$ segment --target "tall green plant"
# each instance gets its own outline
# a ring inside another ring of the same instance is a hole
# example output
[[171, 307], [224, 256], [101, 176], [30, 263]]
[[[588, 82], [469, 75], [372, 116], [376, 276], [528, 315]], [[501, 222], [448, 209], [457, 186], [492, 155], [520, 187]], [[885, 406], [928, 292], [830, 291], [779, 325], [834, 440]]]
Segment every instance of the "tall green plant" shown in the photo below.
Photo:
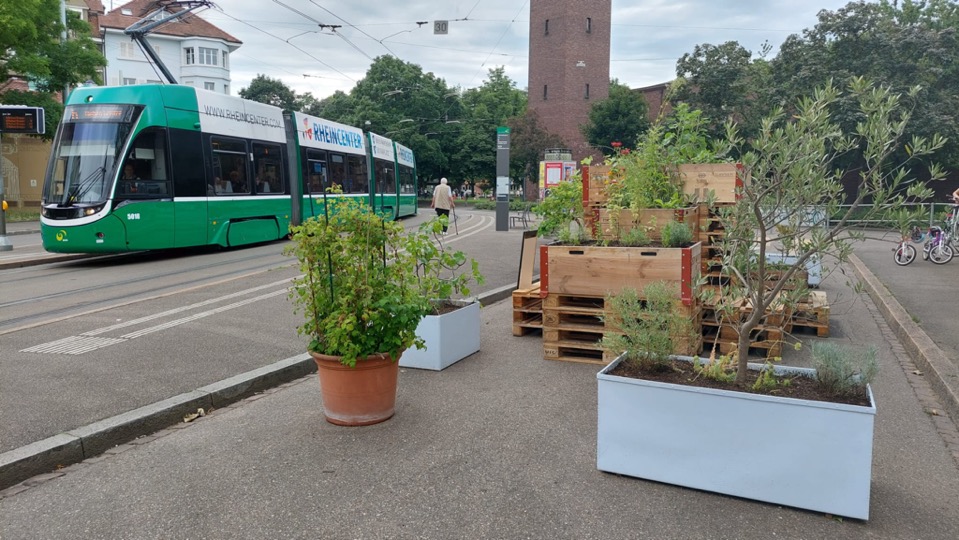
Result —
[[625, 287], [619, 295], [608, 297], [609, 313], [605, 320], [607, 327], [618, 327], [619, 332], [606, 332], [601, 343], [605, 349], [616, 352], [625, 351], [626, 361], [635, 364], [644, 371], [660, 371], [669, 369], [669, 357], [675, 350], [674, 340], [693, 339], [695, 331], [690, 320], [674, 309], [679, 295], [678, 287], [662, 282], [653, 282], [644, 287], [642, 299], [635, 289]]
[[448, 300], [454, 295], [466, 296], [470, 294], [470, 284], [474, 281], [481, 286], [486, 280], [480, 272], [478, 263], [473, 259], [468, 259], [462, 251], [448, 249], [443, 242], [442, 231], [448, 220], [448, 216], [439, 216], [419, 225], [418, 234], [411, 234], [407, 240], [408, 249], [416, 259], [415, 275], [422, 295], [434, 302], [440, 302]]
[[687, 163], [703, 163], [715, 161], [726, 149], [715, 147], [706, 136], [707, 122], [700, 111], [694, 111], [684, 104], [679, 104], [669, 116], [658, 122], [640, 137], [634, 150], [622, 148], [605, 162], [614, 170], [613, 175], [617, 180], [609, 189], [609, 209], [628, 208], [635, 210], [643, 208], [678, 208], [685, 204], [682, 187], [675, 175], [677, 165]]
[[416, 276], [418, 261], [415, 249], [426, 233], [415, 231], [406, 235], [402, 224], [386, 220], [361, 202], [350, 198], [337, 198], [330, 201], [328, 215], [311, 219], [291, 229], [293, 241], [288, 251], [298, 258], [302, 275], [294, 280], [290, 295], [297, 311], [303, 313], [304, 321], [297, 332], [310, 338], [309, 350], [342, 358], [343, 365], [354, 366], [358, 360], [373, 354], [387, 352], [396, 360], [402, 351], [414, 345], [421, 347], [423, 342], [416, 337], [415, 331], [421, 319], [432, 310], [430, 299], [424, 295]]
[[578, 171], [569, 179], [561, 182], [551, 189], [549, 193], [540, 204], [533, 208], [533, 212], [542, 218], [537, 230], [539, 236], [557, 235], [560, 240], [567, 243], [578, 243], [586, 237], [583, 202], [583, 186], [580, 172]]
[[[746, 181], [735, 204], [719, 213], [725, 232], [722, 262], [723, 272], [732, 277], [729, 287], [724, 287], [716, 308], [726, 321], [734, 321], [739, 334], [737, 383], [745, 382], [751, 331], [758, 326], [767, 309], [777, 301], [793, 307], [799, 300], [797, 293], [783, 289], [813, 258], [825, 265], [827, 259], [842, 263], [849, 259], [855, 242], [864, 239], [864, 233], [849, 222], [850, 215], [862, 215], [866, 220], [931, 196], [933, 191], [913, 175], [910, 168], [923, 165], [917, 160], [938, 150], [945, 143], [941, 137], [903, 139], [911, 113], [907, 103], [917, 97], [919, 89], [914, 87], [905, 96], [858, 78], [851, 80], [846, 96], [831, 83], [799, 101], [792, 115], [778, 109], [763, 120], [759, 134], [748, 146], [738, 135], [735, 125], [727, 124], [727, 137], [741, 152], [742, 173]], [[854, 131], [844, 132], [831, 114], [833, 107], [840, 99], [858, 102], [859, 121]], [[864, 157], [854, 173], [836, 167], [837, 159], [855, 150]], [[767, 287], [770, 258], [785, 270], [774, 286]], [[733, 312], [738, 304], [725, 300], [748, 299], [753, 309], [745, 317]], [[932, 182], [945, 177], [937, 165], [928, 166]], [[898, 148], [904, 147], [910, 157], [904, 162], [892, 161]], [[774, 254], [782, 251], [785, 244], [794, 257], [782, 261]], [[834, 221], [824, 222], [822, 216], [837, 216]], [[852, 201], [848, 207], [839, 207], [845, 200]]]

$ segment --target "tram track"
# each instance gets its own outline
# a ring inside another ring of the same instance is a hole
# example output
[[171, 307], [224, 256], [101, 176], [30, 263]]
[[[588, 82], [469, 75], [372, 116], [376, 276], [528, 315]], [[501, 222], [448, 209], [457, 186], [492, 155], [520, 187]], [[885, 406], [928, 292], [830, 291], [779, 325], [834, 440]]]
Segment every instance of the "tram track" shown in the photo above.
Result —
[[[0, 302], [0, 313], [8, 313], [10, 309], [29, 303], [48, 302], [79, 295], [91, 295], [92, 299], [83, 303], [47, 309], [38, 313], [25, 314], [0, 321], [0, 336], [43, 326], [138, 303], [215, 286], [270, 271], [295, 266], [296, 262], [281, 254], [265, 254], [258, 252], [227, 260], [220, 260], [193, 266], [180, 272], [184, 280], [138, 291], [134, 298], [122, 292], [123, 287], [152, 282], [158, 278], [169, 279], [170, 273], [160, 271], [87, 287], [79, 287], [7, 302]], [[164, 261], [191, 255], [165, 256], [161, 253], [142, 252], [138, 254], [127, 254], [66, 263], [57, 266], [61, 271], [63, 266], [82, 267], [66, 273], [59, 273], [58, 279], [77, 279], [72, 276], [74, 272], [104, 270], [129, 263], [130, 256], [136, 258], [143, 256], [148, 260], [154, 258]], [[456, 227], [451, 225], [449, 235], [442, 239], [445, 244], [454, 244], [492, 227], [495, 220], [491, 216], [469, 214], [460, 217], [460, 230], [455, 233]], [[201, 281], [194, 277], [205, 270], [261, 260], [266, 256], [270, 259], [239, 269], [205, 276]], [[20, 287], [25, 286], [22, 277], [7, 281], [8, 286], [15, 281]], [[102, 299], [95, 296], [114, 289], [115, 293]], [[49, 280], [51, 273], [27, 279]], [[415, 223], [407, 229], [415, 229], [419, 225]]]

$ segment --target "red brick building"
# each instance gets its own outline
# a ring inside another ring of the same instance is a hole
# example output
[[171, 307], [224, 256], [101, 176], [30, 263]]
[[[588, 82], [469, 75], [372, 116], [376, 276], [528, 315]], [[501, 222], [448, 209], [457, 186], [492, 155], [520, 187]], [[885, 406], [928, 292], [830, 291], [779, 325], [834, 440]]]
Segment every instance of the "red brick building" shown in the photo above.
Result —
[[593, 103], [608, 97], [610, 74], [610, 50], [611, 0], [531, 0], [530, 9], [528, 100], [529, 108], [536, 111], [545, 129], [562, 137], [572, 151], [574, 161], [594, 153], [578, 128], [587, 121], [590, 108]]

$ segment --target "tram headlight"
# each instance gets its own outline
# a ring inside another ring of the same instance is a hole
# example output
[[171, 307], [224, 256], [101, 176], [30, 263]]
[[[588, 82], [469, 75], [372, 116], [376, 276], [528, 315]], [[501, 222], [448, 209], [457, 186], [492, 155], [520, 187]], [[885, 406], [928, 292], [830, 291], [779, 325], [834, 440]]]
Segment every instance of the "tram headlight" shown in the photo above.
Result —
[[95, 214], [101, 210], [102, 210], [103, 206], [105, 206], [101, 204], [101, 205], [85, 208], [83, 214], [85, 216], [90, 216]]

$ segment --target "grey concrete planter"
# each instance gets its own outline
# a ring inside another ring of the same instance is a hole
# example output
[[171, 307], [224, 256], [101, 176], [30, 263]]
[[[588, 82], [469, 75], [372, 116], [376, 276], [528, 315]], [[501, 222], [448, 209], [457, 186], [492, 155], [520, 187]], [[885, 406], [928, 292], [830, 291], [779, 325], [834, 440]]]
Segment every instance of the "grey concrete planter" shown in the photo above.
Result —
[[439, 371], [478, 351], [480, 347], [480, 304], [476, 301], [455, 302], [463, 306], [458, 310], [440, 315], [427, 315], [420, 323], [416, 331], [417, 336], [423, 338], [426, 345], [425, 349], [408, 348], [402, 355], [399, 362], [400, 367], [409, 367]]
[[[702, 388], [614, 376], [607, 374], [623, 359], [622, 355], [598, 373], [598, 411], [597, 466], [600, 470], [692, 488], [866, 520], [869, 516], [873, 431], [876, 409], [871, 387], [869, 391], [870, 407], [749, 394], [740, 392]], [[814, 370], [776, 366], [777, 371], [814, 375]]]

